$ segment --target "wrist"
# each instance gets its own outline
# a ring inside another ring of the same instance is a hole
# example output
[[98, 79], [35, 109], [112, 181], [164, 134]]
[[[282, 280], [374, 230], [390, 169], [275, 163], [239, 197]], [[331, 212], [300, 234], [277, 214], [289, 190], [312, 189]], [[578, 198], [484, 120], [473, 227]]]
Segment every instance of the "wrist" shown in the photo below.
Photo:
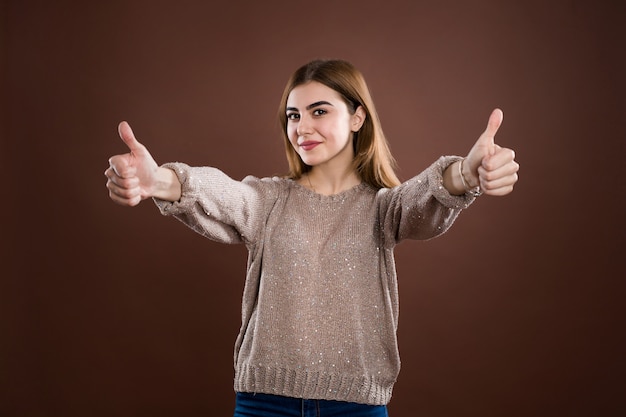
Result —
[[459, 161], [458, 172], [463, 188], [466, 193], [473, 194], [474, 196], [478, 196], [482, 194], [480, 187], [479, 180], [475, 179], [471, 172], [470, 167], [465, 164], [465, 157]]
[[154, 187], [153, 197], [163, 200], [172, 202], [180, 200], [182, 193], [182, 186], [176, 174], [172, 169], [159, 167], [156, 174], [156, 179]]
[[443, 185], [446, 189], [451, 195], [463, 195], [466, 191], [461, 178], [459, 168], [461, 160], [457, 160], [446, 168], [443, 173]]

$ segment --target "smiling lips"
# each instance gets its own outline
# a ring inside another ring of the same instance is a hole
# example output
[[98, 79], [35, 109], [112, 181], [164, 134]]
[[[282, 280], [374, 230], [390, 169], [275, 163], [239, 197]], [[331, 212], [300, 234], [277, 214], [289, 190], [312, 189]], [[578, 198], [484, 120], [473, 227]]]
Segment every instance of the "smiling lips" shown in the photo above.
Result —
[[309, 151], [313, 149], [322, 142], [310, 141], [305, 141], [299, 144], [300, 148], [301, 148], [306, 151]]

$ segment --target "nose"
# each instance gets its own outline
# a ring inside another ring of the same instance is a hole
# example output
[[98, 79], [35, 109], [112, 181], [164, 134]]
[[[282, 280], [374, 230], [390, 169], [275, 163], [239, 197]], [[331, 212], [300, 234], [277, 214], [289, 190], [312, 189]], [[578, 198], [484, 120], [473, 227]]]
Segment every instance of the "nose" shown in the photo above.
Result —
[[307, 117], [301, 115], [297, 126], [296, 132], [298, 136], [303, 136], [312, 133], [312, 130], [310, 122]]

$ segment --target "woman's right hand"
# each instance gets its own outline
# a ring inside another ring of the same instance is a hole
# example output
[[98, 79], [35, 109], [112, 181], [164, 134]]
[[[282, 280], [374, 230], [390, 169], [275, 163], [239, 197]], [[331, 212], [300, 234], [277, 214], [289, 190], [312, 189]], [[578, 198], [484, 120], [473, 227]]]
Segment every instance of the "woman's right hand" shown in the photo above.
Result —
[[159, 167], [144, 145], [138, 142], [127, 122], [121, 122], [118, 128], [119, 134], [121, 138], [129, 148], [129, 153], [114, 156], [109, 159], [109, 168], [104, 172], [108, 180], [106, 184], [111, 199], [118, 204], [129, 206], [135, 206], [146, 198], [157, 197], [171, 201], [177, 201], [180, 197], [180, 183], [173, 171]]

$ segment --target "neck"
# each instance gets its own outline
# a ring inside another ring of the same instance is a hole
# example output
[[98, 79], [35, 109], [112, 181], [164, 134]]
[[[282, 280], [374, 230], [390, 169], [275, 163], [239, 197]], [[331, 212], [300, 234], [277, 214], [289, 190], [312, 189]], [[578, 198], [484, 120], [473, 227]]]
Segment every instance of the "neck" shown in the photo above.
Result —
[[299, 183], [319, 194], [326, 195], [334, 195], [350, 189], [361, 183], [360, 178], [354, 170], [350, 169], [343, 172], [331, 172], [327, 170], [324, 170], [319, 167], [313, 167], [311, 171], [307, 172], [299, 181]]

